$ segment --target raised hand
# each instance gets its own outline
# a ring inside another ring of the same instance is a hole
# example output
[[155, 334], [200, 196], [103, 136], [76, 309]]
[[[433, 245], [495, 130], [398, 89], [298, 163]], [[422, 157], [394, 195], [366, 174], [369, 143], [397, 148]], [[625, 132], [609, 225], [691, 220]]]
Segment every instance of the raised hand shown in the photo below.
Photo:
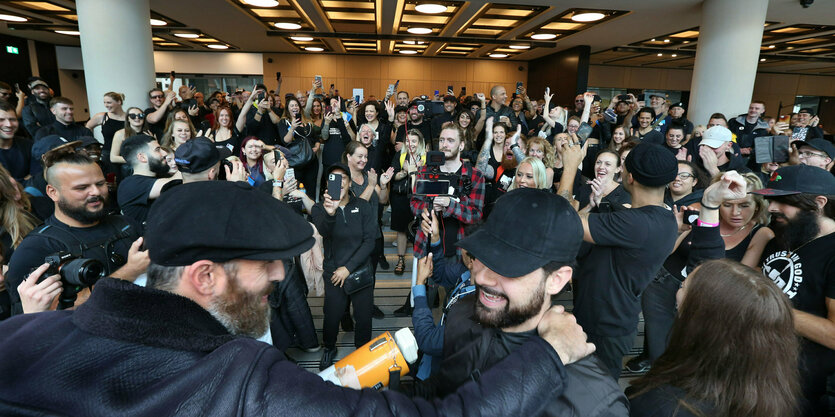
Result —
[[394, 174], [394, 167], [390, 167], [382, 174], [379, 182], [381, 186], [385, 186], [389, 183], [392, 178]]
[[325, 211], [329, 216], [334, 216], [338, 207], [339, 202], [332, 199], [327, 189], [322, 203]]
[[747, 182], [740, 174], [735, 171], [728, 171], [723, 174], [720, 180], [715, 183], [710, 185], [704, 192], [702, 200], [704, 205], [713, 207], [717, 207], [721, 205], [723, 201], [741, 199], [746, 197], [747, 187]]
[[378, 183], [378, 177], [375, 169], [371, 168], [368, 172], [368, 186], [375, 187]]
[[587, 343], [587, 336], [580, 325], [578, 325], [574, 316], [566, 312], [563, 306], [557, 305], [552, 307], [544, 314], [537, 327], [538, 334], [550, 344], [555, 349], [563, 364], [566, 365], [577, 361], [591, 354], [595, 351], [595, 346], [591, 343]]
[[554, 95], [550, 93], [550, 87], [546, 87], [544, 95], [545, 104], [550, 103]]

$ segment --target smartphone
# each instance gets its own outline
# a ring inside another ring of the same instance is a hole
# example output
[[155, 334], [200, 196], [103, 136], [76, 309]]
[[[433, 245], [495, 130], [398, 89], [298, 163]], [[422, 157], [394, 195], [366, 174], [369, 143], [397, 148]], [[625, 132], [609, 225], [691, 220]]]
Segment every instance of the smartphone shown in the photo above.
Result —
[[683, 216], [683, 220], [684, 224], [690, 225], [694, 225], [696, 224], [699, 217], [699, 211], [697, 210], [685, 210]]
[[789, 120], [789, 116], [787, 115], [780, 115], [778, 119], [778, 121], [783, 122], [787, 122]]
[[276, 165], [282, 160], [282, 156], [281, 152], [277, 149], [274, 149], [273, 154], [274, 152], [274, 160]]
[[453, 93], [454, 89], [453, 85], [448, 85], [447, 91], [449, 94]]
[[284, 179], [285, 181], [296, 178], [295, 177], [295, 175], [294, 168], [288, 168], [285, 172]]
[[339, 201], [341, 196], [342, 186], [342, 174], [330, 173], [328, 176], [327, 191], [332, 200]]
[[322, 84], [322, 76], [320, 75], [315, 75], [315, 81], [316, 81], [320, 84]]
[[262, 100], [266, 97], [266, 93], [263, 91], [262, 91], [258, 93], [257, 97], [258, 101], [260, 101]]
[[399, 80], [396, 80], [395, 84], [394, 85], [395, 91], [398, 88], [399, 84]]
[[354, 99], [356, 103], [360, 103], [360, 97], [359, 95], [355, 95]]
[[281, 72], [279, 71], [280, 72], [276, 72], [276, 79], [279, 80], [281, 79]]
[[448, 180], [423, 180], [421, 179], [416, 181], [415, 186], [414, 195], [423, 196], [438, 196], [449, 195], [450, 181]]
[[461, 94], [464, 95], [466, 95], [466, 87], [464, 86], [462, 86], [461, 90]]
[[332, 111], [332, 106], [328, 105], [327, 105], [325, 109], [325, 113], [326, 115], [332, 112], [333, 110]]
[[330, 89], [334, 89], [335, 84], [331, 83], [333, 84], [330, 84]]
[[434, 95], [437, 96], [439, 95], [439, 90], [434, 90]]
[[521, 89], [523, 86], [523, 82], [520, 81], [516, 83], [516, 93], [519, 94], [521, 93]]

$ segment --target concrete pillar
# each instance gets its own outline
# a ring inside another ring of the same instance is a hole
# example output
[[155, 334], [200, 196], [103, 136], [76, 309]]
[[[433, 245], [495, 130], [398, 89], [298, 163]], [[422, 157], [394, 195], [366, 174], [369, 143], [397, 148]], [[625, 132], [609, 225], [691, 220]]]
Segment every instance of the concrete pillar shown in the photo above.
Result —
[[731, 118], [746, 112], [752, 96], [758, 63], [763, 30], [769, 0], [704, 0], [702, 7], [702, 17], [691, 87], [691, 91], [688, 110], [688, 119], [695, 124], [706, 124], [711, 113], [720, 112]]
[[123, 107], [126, 111], [131, 105], [144, 109], [149, 106], [148, 92], [154, 85], [155, 78], [149, 0], [76, 0], [85, 80], [91, 115], [105, 111], [102, 100], [105, 93], [112, 91], [123, 93], [126, 97]]

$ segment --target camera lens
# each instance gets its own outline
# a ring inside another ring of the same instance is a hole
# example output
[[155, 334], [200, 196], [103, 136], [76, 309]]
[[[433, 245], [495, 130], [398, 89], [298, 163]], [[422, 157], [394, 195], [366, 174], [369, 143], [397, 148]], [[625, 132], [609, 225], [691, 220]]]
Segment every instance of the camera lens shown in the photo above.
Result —
[[61, 266], [60, 273], [63, 280], [73, 285], [84, 286], [89, 286], [93, 285], [100, 279], [104, 277], [105, 273], [104, 266], [100, 261], [92, 259], [74, 259]]

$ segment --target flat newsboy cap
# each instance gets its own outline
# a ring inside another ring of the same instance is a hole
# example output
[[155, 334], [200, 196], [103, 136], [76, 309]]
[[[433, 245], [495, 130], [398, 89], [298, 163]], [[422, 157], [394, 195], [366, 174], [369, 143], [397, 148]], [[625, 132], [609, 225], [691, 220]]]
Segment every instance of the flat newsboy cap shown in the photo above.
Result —
[[243, 182], [211, 181], [202, 181], [182, 185], [172, 189], [162, 195], [153, 205], [149, 213], [146, 226], [145, 243], [152, 263], [164, 266], [185, 266], [200, 260], [223, 262], [237, 259], [260, 260], [278, 260], [291, 258], [310, 249], [314, 244], [313, 227], [289, 206]]
[[200, 136], [187, 141], [178, 147], [175, 152], [175, 162], [181, 171], [189, 173], [199, 173], [207, 170], [215, 166], [221, 160], [231, 155], [227, 148], [217, 148], [214, 142], [207, 138]]

